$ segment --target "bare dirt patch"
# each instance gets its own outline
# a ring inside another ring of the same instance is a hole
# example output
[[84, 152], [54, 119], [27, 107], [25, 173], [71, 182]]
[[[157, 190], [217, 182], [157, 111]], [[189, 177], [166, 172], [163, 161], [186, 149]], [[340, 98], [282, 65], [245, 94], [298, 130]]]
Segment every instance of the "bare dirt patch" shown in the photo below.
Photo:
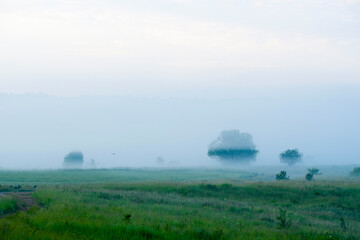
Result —
[[32, 192], [33, 194], [34, 190], [17, 191], [13, 191], [9, 190], [11, 191], [0, 192], [0, 199], [3, 198], [9, 198], [14, 200], [16, 205], [17, 206], [11, 209], [13, 210], [8, 210], [4, 212], [0, 215], [1, 218], [15, 213], [21, 211], [26, 211], [33, 207], [37, 207], [38, 205], [36, 201], [32, 196]]
[[25, 211], [31, 208], [31, 207], [38, 206], [35, 200], [31, 195], [34, 192], [32, 191], [30, 192], [14, 192], [10, 193], [17, 201], [18, 211]]

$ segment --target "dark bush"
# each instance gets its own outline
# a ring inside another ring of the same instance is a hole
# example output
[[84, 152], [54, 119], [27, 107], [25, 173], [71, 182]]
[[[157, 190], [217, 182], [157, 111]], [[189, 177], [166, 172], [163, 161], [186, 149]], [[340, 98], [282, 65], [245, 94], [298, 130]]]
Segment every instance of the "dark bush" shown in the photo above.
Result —
[[311, 173], [307, 173], [305, 177], [306, 180], [311, 181], [313, 180], [313, 174]]
[[123, 217], [123, 221], [127, 224], [129, 224], [131, 221], [131, 214], [124, 214]]
[[286, 171], [281, 171], [280, 173], [276, 174], [276, 180], [289, 180], [289, 175], [288, 177]]

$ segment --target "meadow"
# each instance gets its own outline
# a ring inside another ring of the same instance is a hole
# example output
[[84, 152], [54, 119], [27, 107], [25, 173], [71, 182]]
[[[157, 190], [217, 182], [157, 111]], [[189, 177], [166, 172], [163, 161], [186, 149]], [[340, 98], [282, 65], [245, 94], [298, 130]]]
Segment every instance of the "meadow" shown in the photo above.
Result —
[[[323, 174], [310, 182], [304, 180], [301, 174], [303, 169], [294, 169], [291, 176], [297, 176], [288, 181], [275, 181], [273, 173], [278, 169], [269, 169], [265, 174], [262, 168], [244, 170], [224, 169], [128, 169], [94, 170], [0, 171], [0, 215], [0, 239], [275, 239], [360, 239], [360, 179], [345, 176], [325, 174], [336, 170], [324, 168]], [[26, 207], [21, 197], [23, 192], [30, 195], [35, 201]]]

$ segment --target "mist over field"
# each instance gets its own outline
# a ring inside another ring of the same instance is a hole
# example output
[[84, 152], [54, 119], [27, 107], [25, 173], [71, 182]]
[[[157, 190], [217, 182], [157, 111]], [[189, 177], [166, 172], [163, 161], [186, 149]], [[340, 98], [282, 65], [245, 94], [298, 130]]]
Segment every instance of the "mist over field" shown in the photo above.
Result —
[[152, 0], [31, 0], [0, 0], [0, 239], [67, 239], [107, 240], [120, 239], [143, 240], [147, 239], [176, 240], [356, 240], [360, 234], [360, 0]]
[[279, 1], [235, 1], [162, 0], [154, 1], [136, 0], [132, 1], [66, 0], [41, 1], [12, 0], [0, 2], [0, 168], [60, 168], [66, 154], [75, 151], [84, 154], [84, 167], [140, 167], [147, 166], [180, 167], [195, 166], [222, 167], [220, 162], [207, 156], [208, 146], [225, 130], [237, 130], [251, 135], [259, 153], [253, 165], [280, 164], [279, 153], [288, 149], [297, 149], [304, 154], [302, 164], [354, 164], [360, 161], [359, 95], [360, 43], [359, 25], [360, 2], [356, 0], [316, 1], [309, 0]]
[[213, 98], [211, 93], [205, 96], [163, 98], [158, 97], [97, 96], [61, 97], [42, 94], [0, 94], [0, 149], [0, 167], [5, 168], [30, 169], [35, 168], [60, 168], [64, 158], [69, 151], [76, 150], [82, 151], [84, 155], [84, 167], [88, 167], [92, 158], [98, 167], [136, 167], [157, 166], [156, 159], [161, 156], [164, 160], [161, 167], [188, 167], [195, 166], [222, 167], [221, 163], [207, 156], [207, 149], [223, 130], [237, 129], [241, 132], [250, 133], [259, 152], [257, 159], [252, 165], [269, 165], [280, 164], [278, 154], [288, 148], [299, 148], [304, 154], [303, 165], [337, 165], [358, 163], [360, 158], [360, 134], [359, 87], [343, 87], [299, 88], [272, 88], [267, 91], [240, 91], [237, 96], [232, 95]]

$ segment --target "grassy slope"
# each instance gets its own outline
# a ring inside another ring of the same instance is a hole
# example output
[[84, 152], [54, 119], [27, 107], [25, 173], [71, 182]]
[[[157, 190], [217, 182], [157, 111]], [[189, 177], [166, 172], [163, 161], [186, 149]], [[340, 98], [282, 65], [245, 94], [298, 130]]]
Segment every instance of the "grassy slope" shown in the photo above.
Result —
[[[236, 184], [154, 183], [156, 182], [59, 185], [44, 185], [36, 191], [35, 196], [43, 207], [36, 208], [0, 219], [0, 226], [7, 224], [6, 232], [1, 234], [1, 239], [165, 239], [360, 239], [360, 187], [358, 182], [344, 182], [340, 181], [330, 182], [321, 181], [315, 182], [288, 181], [284, 182], [259, 182]], [[293, 220], [289, 229], [279, 229], [278, 224], [279, 207], [287, 210], [287, 218]], [[124, 220], [125, 214], [132, 214], [129, 221]]]

